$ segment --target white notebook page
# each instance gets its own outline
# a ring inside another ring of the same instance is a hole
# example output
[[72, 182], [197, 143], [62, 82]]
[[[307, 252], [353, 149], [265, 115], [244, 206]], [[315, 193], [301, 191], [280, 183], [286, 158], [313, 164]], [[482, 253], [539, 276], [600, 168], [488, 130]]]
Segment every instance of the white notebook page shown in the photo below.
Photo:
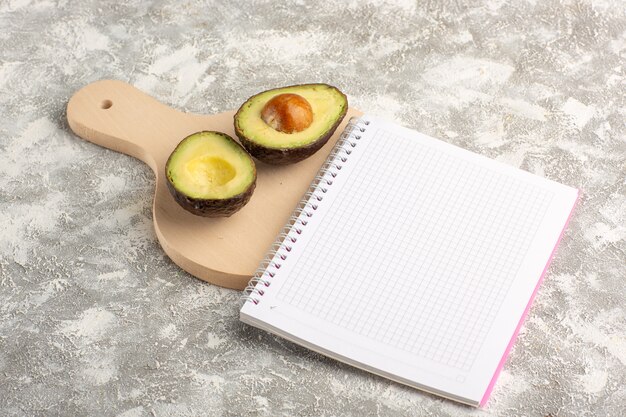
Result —
[[328, 355], [413, 386], [473, 404], [481, 400], [533, 292], [578, 196], [576, 190], [494, 161], [399, 126], [366, 116], [370, 123], [310, 219], [273, 278], [258, 305], [245, 303], [241, 319], [292, 339]]

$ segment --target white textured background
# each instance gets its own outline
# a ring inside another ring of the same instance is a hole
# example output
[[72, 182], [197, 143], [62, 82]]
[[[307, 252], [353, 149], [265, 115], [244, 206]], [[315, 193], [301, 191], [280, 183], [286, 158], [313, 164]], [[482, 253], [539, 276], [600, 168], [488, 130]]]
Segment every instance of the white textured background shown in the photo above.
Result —
[[[626, 6], [622, 0], [469, 1], [467, 6], [454, 1], [325, 1], [141, 2], [0, 0], [0, 415], [92, 415], [111, 416], [246, 415], [623, 416], [626, 409], [626, 183]], [[538, 174], [581, 188], [584, 195], [487, 409], [475, 410], [424, 394], [333, 361], [237, 322], [237, 293], [208, 285], [179, 270], [162, 252], [152, 229], [150, 209], [154, 183], [151, 171], [140, 162], [80, 140], [69, 131], [64, 116], [67, 100], [75, 90], [102, 77], [126, 80], [171, 106], [204, 114], [233, 109], [252, 94], [271, 87], [304, 82], [329, 82], [344, 90], [354, 106]]]

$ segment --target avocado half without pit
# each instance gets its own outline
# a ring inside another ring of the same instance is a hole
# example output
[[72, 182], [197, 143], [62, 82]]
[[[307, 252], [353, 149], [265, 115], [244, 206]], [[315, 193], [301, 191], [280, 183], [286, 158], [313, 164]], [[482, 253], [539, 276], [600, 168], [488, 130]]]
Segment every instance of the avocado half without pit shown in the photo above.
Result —
[[255, 95], [247, 100], [240, 108], [234, 118], [235, 131], [242, 144], [250, 154], [261, 161], [272, 164], [286, 164], [298, 162], [310, 156], [320, 149], [331, 137], [345, 116], [348, 108], [347, 97], [335, 87], [325, 84], [304, 84], [269, 90]]
[[165, 167], [168, 187], [175, 200], [186, 210], [194, 214], [206, 217], [228, 217], [243, 207], [249, 200], [254, 190], [256, 183], [256, 170], [254, 162], [248, 153], [231, 137], [223, 133], [211, 131], [202, 131], [188, 136], [179, 143], [170, 156]]

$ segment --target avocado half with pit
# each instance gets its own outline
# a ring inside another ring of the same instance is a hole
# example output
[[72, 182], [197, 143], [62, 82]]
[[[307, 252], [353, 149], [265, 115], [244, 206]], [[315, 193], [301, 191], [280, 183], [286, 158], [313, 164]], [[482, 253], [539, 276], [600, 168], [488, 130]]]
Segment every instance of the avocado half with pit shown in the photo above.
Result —
[[262, 92], [251, 97], [240, 107], [234, 118], [235, 131], [242, 144], [250, 154], [261, 161], [272, 164], [286, 164], [298, 162], [310, 156], [320, 149], [331, 137], [345, 116], [348, 109], [347, 97], [335, 87], [325, 84], [303, 84], [274, 89]]
[[165, 167], [168, 187], [175, 200], [186, 210], [194, 214], [206, 217], [227, 217], [239, 210], [250, 200], [256, 184], [256, 169], [254, 161], [246, 151], [231, 137], [223, 133], [211, 131], [202, 131], [191, 135], [185, 138], [179, 143], [170, 156]]

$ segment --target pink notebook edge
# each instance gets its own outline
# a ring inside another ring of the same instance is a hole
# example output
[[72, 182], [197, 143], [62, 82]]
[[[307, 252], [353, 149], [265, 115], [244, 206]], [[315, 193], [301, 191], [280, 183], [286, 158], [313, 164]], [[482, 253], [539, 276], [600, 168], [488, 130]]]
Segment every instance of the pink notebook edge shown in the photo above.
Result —
[[558, 248], [572, 218], [576, 207], [580, 199], [581, 193], [580, 189], [578, 189], [576, 198], [561, 232], [544, 268], [542, 273], [529, 300], [525, 309], [496, 369], [484, 395], [479, 404], [481, 408], [485, 407], [491, 395], [497, 380], [503, 368], [520, 331], [529, 313], [535, 297], [546, 275], [552, 260]]

